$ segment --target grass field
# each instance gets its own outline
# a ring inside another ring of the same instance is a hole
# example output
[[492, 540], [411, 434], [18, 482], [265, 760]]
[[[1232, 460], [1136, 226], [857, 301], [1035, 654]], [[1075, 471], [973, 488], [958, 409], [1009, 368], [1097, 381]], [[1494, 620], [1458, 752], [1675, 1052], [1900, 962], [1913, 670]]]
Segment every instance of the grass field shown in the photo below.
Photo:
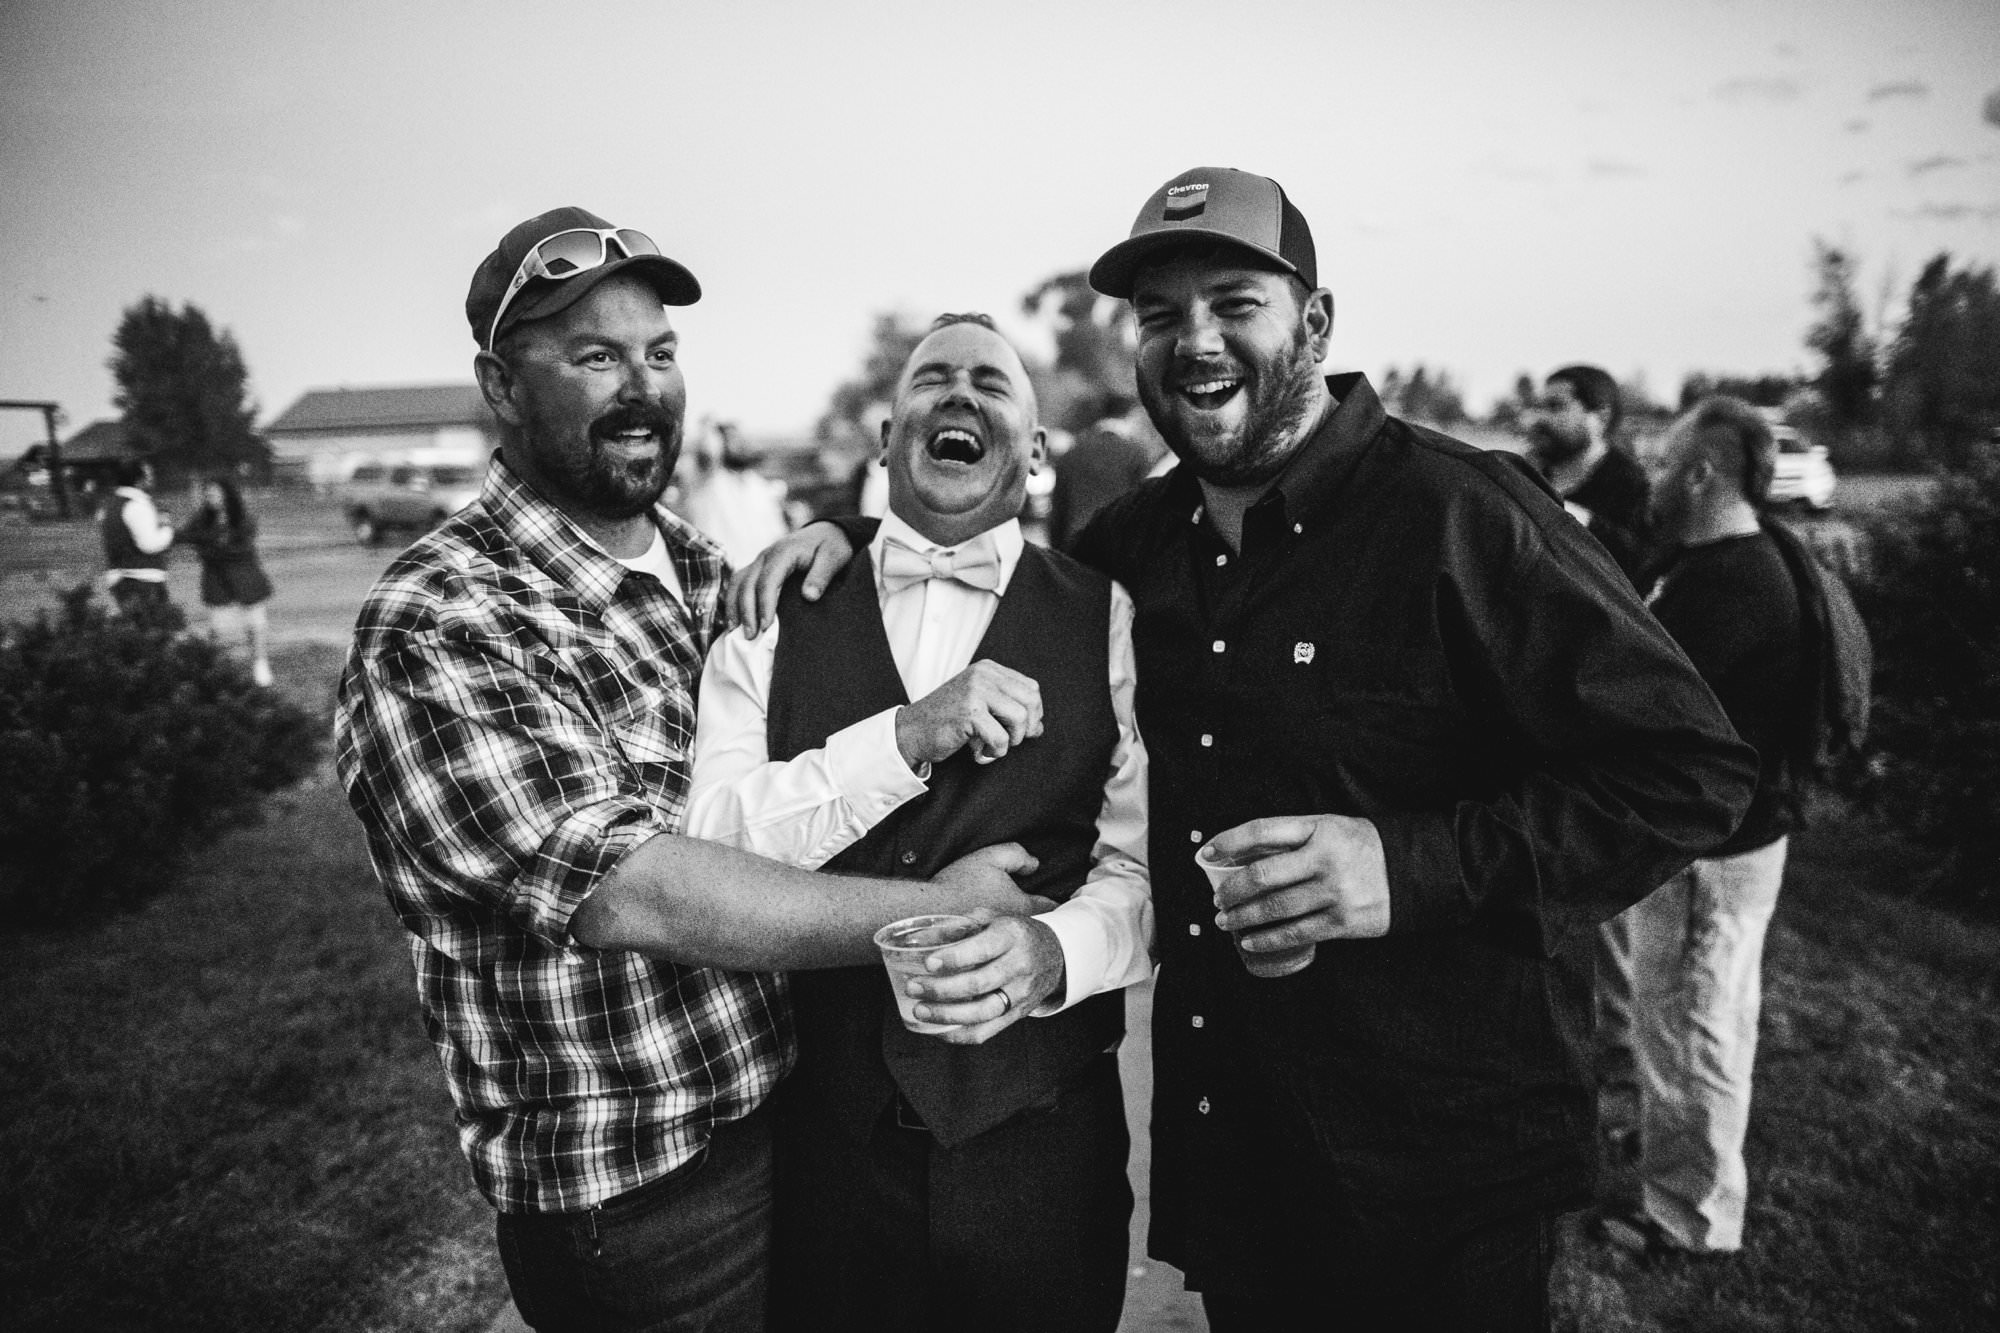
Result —
[[[0, 1329], [470, 1330], [486, 1328], [506, 1296], [491, 1245], [491, 1216], [457, 1155], [442, 1078], [419, 1024], [404, 939], [369, 871], [359, 831], [327, 769], [274, 803], [263, 825], [237, 832], [198, 859], [178, 887], [140, 912], [87, 932], [10, 933], [0, 1004], [0, 1302]], [[1836, 815], [1799, 840], [1767, 952], [1764, 1034], [1750, 1147], [1752, 1198], [1747, 1251], [1733, 1259], [1642, 1268], [1567, 1233], [1556, 1280], [1562, 1329], [1584, 1331], [1993, 1329], [2000, 1314], [2000, 929], [1968, 924], [1907, 900], [1908, 871], [1891, 838]], [[280, 685], [324, 717], [353, 601], [388, 553], [357, 548], [309, 512], [266, 529], [281, 606]], [[89, 532], [35, 528], [36, 551], [0, 533], [0, 619], [89, 574]], [[1200, 1326], [1180, 1312], [1127, 1321], [1131, 1333]], [[1633, 1182], [1615, 1171], [1606, 1182], [1614, 1196]]]

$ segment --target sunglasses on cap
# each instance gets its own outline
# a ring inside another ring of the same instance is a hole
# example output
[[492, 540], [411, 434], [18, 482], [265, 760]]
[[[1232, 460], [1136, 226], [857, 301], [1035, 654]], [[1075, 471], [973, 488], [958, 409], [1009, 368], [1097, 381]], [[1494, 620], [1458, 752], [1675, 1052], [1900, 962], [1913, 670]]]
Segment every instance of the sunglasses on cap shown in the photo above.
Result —
[[486, 349], [491, 352], [499, 325], [514, 297], [531, 280], [538, 277], [559, 281], [600, 267], [612, 261], [611, 250], [615, 245], [621, 258], [628, 259], [644, 255], [658, 256], [663, 253], [652, 239], [639, 231], [622, 228], [577, 228], [557, 232], [537, 242], [524, 256], [497, 308], [485, 341]]

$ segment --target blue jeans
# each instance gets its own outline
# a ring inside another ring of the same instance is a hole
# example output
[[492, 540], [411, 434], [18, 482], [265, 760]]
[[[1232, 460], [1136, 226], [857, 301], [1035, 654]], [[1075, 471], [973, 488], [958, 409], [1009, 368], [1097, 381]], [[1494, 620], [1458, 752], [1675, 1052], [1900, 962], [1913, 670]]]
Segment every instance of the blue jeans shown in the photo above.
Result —
[[704, 1153], [666, 1176], [587, 1211], [564, 1213], [502, 1213], [497, 1220], [499, 1249], [515, 1302], [524, 1320], [541, 1333], [759, 1333], [764, 1328], [772, 1214], [772, 1153], [768, 1114], [762, 1111], [716, 1129]]

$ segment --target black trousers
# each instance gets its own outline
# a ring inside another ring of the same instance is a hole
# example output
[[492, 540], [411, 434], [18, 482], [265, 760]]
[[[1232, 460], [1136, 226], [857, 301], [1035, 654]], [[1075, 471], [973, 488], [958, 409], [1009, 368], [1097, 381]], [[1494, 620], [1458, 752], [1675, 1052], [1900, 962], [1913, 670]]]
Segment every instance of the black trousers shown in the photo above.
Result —
[[1132, 1197], [1126, 1172], [1129, 1140], [1115, 1055], [1105, 1055], [1048, 1107], [1030, 1110], [953, 1148], [942, 1147], [927, 1130], [909, 1127], [914, 1115], [900, 1100], [871, 1125], [865, 1142], [851, 1142], [803, 1096], [779, 1094], [778, 1202], [772, 1277], [773, 1333], [824, 1333], [932, 1328], [978, 1333], [1113, 1333], [1123, 1307]]
[[1390, 1246], [1335, 1234], [1324, 1235], [1310, 1261], [1304, 1257], [1281, 1273], [1267, 1270], [1253, 1282], [1212, 1284], [1201, 1293], [1211, 1333], [1256, 1333], [1276, 1329], [1340, 1333], [1546, 1333], [1550, 1326], [1549, 1279], [1554, 1253], [1556, 1218], [1551, 1212], [1529, 1212], [1482, 1226], [1458, 1236]]

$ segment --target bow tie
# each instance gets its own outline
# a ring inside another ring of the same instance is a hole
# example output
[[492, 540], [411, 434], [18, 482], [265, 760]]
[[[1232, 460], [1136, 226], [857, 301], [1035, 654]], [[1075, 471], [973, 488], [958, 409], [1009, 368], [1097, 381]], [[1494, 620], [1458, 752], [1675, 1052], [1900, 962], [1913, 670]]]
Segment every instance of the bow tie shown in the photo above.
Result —
[[978, 590], [997, 591], [1000, 583], [1001, 565], [996, 543], [989, 531], [951, 550], [938, 549], [919, 551], [894, 536], [885, 539], [882, 552], [882, 579], [885, 592], [892, 594], [931, 579], [955, 580]]

